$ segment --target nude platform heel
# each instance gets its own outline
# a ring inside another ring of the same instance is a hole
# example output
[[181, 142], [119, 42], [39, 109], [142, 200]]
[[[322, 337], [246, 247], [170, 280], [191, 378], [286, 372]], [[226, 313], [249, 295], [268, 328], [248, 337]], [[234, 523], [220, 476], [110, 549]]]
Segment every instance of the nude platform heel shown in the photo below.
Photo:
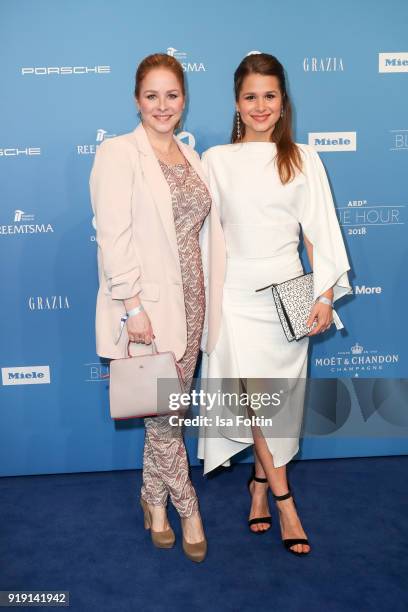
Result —
[[151, 536], [152, 542], [157, 548], [173, 548], [175, 541], [175, 535], [173, 530], [170, 526], [168, 529], [161, 531], [154, 531], [152, 528], [152, 519], [150, 511], [146, 502], [141, 497], [140, 502], [143, 510], [144, 516], [144, 527], [146, 530], [150, 529]]

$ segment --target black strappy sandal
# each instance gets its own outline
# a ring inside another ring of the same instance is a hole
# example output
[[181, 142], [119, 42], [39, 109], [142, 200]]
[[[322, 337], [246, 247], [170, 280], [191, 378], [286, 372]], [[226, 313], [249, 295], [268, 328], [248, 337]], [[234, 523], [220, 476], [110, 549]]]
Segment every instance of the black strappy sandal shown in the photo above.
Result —
[[[290, 552], [298, 556], [305, 556], [311, 552], [311, 546], [308, 552], [300, 552], [294, 551], [291, 547], [297, 544], [304, 544], [310, 546], [308, 539], [302, 538], [288, 538], [282, 540], [284, 547]], [[289, 499], [291, 496], [296, 509], [297, 507], [294, 499], [290, 490], [285, 495], [278, 496], [273, 493], [272, 494], [275, 500], [278, 501]]]
[[[250, 529], [251, 532], [255, 534], [261, 534], [265, 533], [269, 530], [272, 523], [272, 516], [266, 517], [259, 517], [248, 520], [248, 526], [251, 527], [251, 525], [265, 523], [269, 525], [268, 529], [254, 531]], [[262, 478], [256, 477], [255, 472], [255, 467], [253, 470], [247, 484], [250, 496], [252, 497], [250, 486], [253, 481], [261, 483], [266, 483], [268, 482], [266, 478]]]

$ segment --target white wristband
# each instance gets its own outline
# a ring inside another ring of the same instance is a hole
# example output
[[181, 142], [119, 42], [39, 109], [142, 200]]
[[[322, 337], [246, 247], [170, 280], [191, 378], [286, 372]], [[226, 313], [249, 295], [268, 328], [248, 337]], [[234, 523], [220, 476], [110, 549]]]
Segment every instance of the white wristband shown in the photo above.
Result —
[[144, 311], [143, 305], [140, 305], [126, 313], [126, 315], [122, 316], [120, 320], [120, 326], [119, 331], [115, 344], [119, 344], [118, 343], [122, 334], [122, 332], [128, 318], [136, 315], [143, 311]]
[[333, 302], [328, 298], [324, 296], [321, 296], [317, 298], [316, 302], [324, 303], [325, 304], [330, 306], [333, 307]]
[[140, 305], [128, 311], [127, 312], [127, 316], [128, 318], [139, 314], [144, 311], [144, 309], [143, 305]]

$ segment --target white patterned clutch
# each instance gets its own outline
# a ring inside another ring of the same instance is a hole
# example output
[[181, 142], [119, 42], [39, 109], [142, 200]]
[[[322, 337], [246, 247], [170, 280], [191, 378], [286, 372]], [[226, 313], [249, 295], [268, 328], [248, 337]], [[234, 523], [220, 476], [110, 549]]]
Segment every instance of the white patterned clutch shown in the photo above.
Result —
[[313, 293], [313, 272], [277, 284], [273, 284], [255, 291], [262, 291], [271, 288], [280, 321], [285, 334], [288, 341], [299, 340], [308, 335], [311, 330], [306, 324], [312, 308], [314, 304]]

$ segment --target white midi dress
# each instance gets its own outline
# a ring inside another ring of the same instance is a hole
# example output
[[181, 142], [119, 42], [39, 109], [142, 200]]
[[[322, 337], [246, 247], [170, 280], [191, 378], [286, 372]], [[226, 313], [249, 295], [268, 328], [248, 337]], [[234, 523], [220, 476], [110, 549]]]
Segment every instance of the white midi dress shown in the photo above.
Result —
[[[202, 376], [204, 390], [215, 397], [216, 392], [230, 387], [231, 381], [246, 380], [249, 388], [258, 378], [269, 382], [273, 391], [281, 393], [282, 402], [276, 414], [272, 408], [262, 407], [259, 416], [267, 418], [269, 409], [273, 414], [272, 427], [261, 428], [277, 467], [287, 464], [298, 451], [307, 373], [308, 337], [288, 343], [280, 324], [271, 291], [254, 292], [260, 288], [296, 277], [304, 273], [299, 254], [299, 238], [302, 230], [313, 246], [314, 298], [333, 286], [335, 301], [351, 291], [347, 273], [350, 268], [324, 166], [315, 150], [309, 145], [299, 145], [304, 169], [289, 184], [281, 185], [275, 160], [277, 147], [274, 143], [250, 142], [213, 147], [204, 153], [203, 162], [214, 203], [218, 209], [225, 237], [227, 260], [220, 331], [215, 348], [209, 355], [203, 353]], [[238, 410], [215, 402], [211, 410], [201, 406], [201, 416], [210, 416], [210, 424], [201, 426], [197, 457], [204, 460], [204, 474], [221, 465], [227, 465], [231, 457], [253, 443], [251, 427], [242, 425], [235, 427], [226, 418]]]

